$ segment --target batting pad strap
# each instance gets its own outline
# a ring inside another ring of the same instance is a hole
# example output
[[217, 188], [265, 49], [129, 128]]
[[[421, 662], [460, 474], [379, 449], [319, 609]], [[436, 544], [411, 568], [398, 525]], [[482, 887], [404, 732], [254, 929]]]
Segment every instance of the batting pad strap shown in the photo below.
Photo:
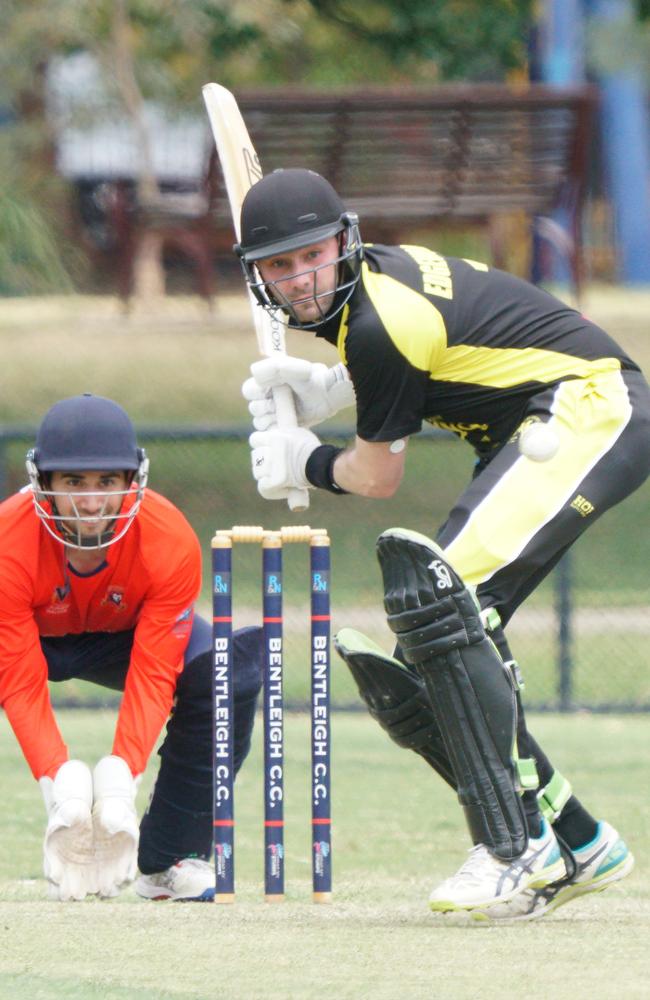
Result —
[[494, 608], [486, 608], [481, 611], [480, 614], [481, 621], [486, 632], [491, 633], [501, 626], [501, 619], [498, 611]]
[[539, 779], [535, 761], [531, 758], [517, 758], [515, 762], [519, 785], [521, 792], [537, 789], [539, 785]]
[[537, 797], [540, 811], [543, 817], [550, 823], [554, 822], [560, 815], [572, 793], [572, 787], [568, 780], [556, 770], [545, 787], [539, 790]]
[[517, 660], [510, 660], [504, 661], [504, 665], [510, 672], [515, 690], [520, 691], [524, 690], [525, 686], [523, 676]]

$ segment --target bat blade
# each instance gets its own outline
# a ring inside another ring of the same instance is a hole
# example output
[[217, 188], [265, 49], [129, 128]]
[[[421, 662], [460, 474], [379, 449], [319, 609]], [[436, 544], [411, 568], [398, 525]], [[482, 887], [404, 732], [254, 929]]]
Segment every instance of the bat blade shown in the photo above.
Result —
[[[260, 163], [234, 95], [224, 87], [214, 82], [204, 85], [202, 91], [223, 175], [236, 239], [240, 240], [240, 219], [242, 203], [247, 192], [263, 175]], [[260, 353], [266, 357], [276, 353], [286, 353], [284, 327], [280, 320], [272, 317], [258, 305], [249, 288], [248, 295]], [[287, 385], [272, 390], [279, 426], [286, 428], [297, 426], [293, 395]], [[292, 511], [305, 510], [309, 505], [308, 491], [296, 489], [289, 492], [288, 503]]]

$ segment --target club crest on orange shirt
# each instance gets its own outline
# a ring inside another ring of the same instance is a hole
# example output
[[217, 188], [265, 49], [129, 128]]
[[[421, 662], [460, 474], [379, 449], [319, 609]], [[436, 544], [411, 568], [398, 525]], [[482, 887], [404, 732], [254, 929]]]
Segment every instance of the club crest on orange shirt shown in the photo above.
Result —
[[113, 606], [116, 611], [127, 611], [127, 605], [124, 601], [124, 588], [116, 585], [110, 585], [107, 589], [106, 593], [101, 602], [101, 606]]
[[52, 615], [63, 614], [67, 613], [70, 607], [70, 603], [67, 599], [70, 593], [70, 583], [66, 580], [62, 586], [55, 587], [51, 597], [49, 606], [46, 609], [46, 613]]

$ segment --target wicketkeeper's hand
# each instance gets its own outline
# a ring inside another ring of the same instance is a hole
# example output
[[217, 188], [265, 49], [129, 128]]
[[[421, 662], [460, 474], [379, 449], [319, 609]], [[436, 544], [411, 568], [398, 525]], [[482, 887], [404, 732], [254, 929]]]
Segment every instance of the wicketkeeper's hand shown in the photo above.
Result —
[[63, 900], [83, 900], [87, 894], [97, 893], [95, 857], [93, 846], [93, 830], [91, 813], [93, 796], [92, 776], [89, 767], [79, 760], [71, 760], [61, 765], [54, 778], [42, 777], [39, 782], [46, 806], [48, 818], [44, 841], [44, 874], [50, 884], [51, 897]]
[[265, 431], [278, 422], [272, 394], [273, 387], [288, 384], [295, 397], [297, 419], [299, 426], [310, 427], [327, 419], [341, 409], [355, 404], [356, 400], [353, 386], [345, 366], [341, 363], [332, 367], [280, 354], [254, 362], [251, 366], [252, 377], [243, 382], [242, 393], [249, 402], [249, 408], [256, 430]]
[[310, 455], [321, 443], [314, 433], [303, 427], [285, 429], [273, 426], [267, 430], [253, 432], [249, 438], [253, 475], [257, 482], [259, 493], [266, 499], [286, 499], [291, 489], [313, 488], [305, 476], [305, 468]]
[[126, 762], [120, 757], [112, 755], [100, 759], [93, 772], [94, 801], [92, 812], [95, 860], [97, 869], [97, 892], [104, 897], [116, 896], [121, 887], [134, 879], [136, 872], [139, 829], [135, 804], [137, 785]]

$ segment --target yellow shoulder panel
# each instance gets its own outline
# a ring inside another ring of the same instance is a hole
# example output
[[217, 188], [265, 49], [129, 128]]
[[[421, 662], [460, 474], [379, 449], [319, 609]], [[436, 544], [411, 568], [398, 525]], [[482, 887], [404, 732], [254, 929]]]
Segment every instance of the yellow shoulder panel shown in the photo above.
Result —
[[367, 293], [385, 329], [398, 351], [417, 369], [430, 372], [434, 371], [446, 347], [447, 335], [444, 319], [438, 309], [421, 294], [388, 275], [369, 271], [367, 264], [362, 264], [362, 280]]

